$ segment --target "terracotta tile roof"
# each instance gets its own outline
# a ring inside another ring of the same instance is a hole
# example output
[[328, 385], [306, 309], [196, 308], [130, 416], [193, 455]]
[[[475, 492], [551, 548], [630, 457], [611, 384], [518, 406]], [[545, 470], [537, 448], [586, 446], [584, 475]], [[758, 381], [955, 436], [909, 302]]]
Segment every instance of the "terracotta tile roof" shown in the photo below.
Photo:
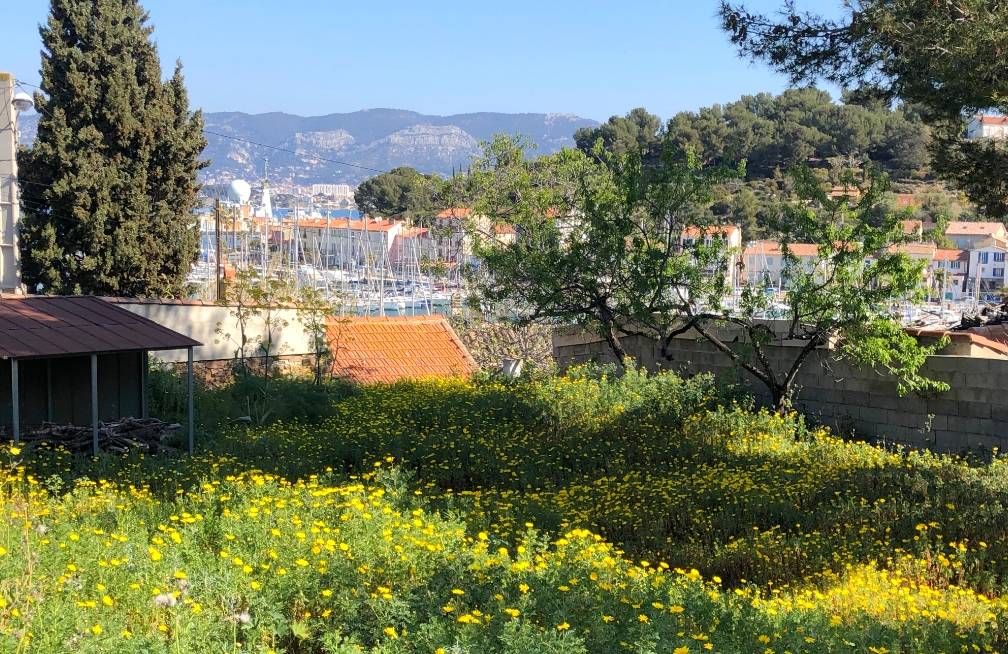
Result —
[[922, 256], [933, 259], [937, 249], [935, 245], [930, 243], [905, 243], [903, 244], [893, 245], [888, 248], [889, 252], [896, 253], [903, 253], [911, 256], [916, 255]]
[[969, 259], [969, 252], [965, 250], [955, 249], [949, 249], [939, 248], [935, 250], [934, 260], [939, 261], [945, 261], [958, 260], [965, 261]]
[[[915, 207], [917, 204], [914, 194], [910, 193], [899, 193], [895, 195], [895, 203], [897, 208]], [[908, 222], [912, 222], [917, 223], [917, 228], [920, 228], [921, 221], [917, 220], [912, 221], [904, 220], [904, 228]]]
[[0, 358], [30, 358], [133, 351], [174, 349], [203, 345], [201, 343], [98, 297], [88, 296], [2, 296], [0, 300]]
[[946, 235], [993, 235], [1005, 230], [1004, 225], [999, 222], [958, 222], [950, 222], [946, 230]]
[[[704, 234], [716, 234], [731, 235], [741, 230], [738, 227], [733, 225], [725, 225], [723, 226], [713, 226], [707, 227], [702, 230]], [[695, 237], [701, 235], [701, 228], [694, 226], [688, 226], [683, 231], [683, 237]]]
[[[904, 234], [913, 234], [923, 230], [923, 224], [921, 220], [909, 219], [909, 220], [900, 220]], [[900, 202], [898, 195], [897, 204]], [[908, 205], [900, 205], [903, 206], [910, 206]]]
[[[778, 256], [782, 255], [780, 242], [767, 240], [755, 241], [746, 248], [744, 254], [757, 256], [762, 255]], [[798, 257], [817, 257], [819, 253], [817, 245], [808, 243], [790, 243], [789, 246], [791, 253]]]
[[334, 373], [358, 383], [390, 383], [401, 380], [435, 376], [470, 376], [478, 367], [445, 318], [438, 316], [425, 317], [365, 318], [334, 319], [330, 321], [327, 332], [334, 359]]
[[494, 226], [494, 230], [495, 234], [500, 235], [512, 235], [516, 234], [516, 230], [514, 226], [509, 224], [499, 224]]
[[464, 218], [469, 217], [472, 213], [471, 208], [465, 207], [452, 207], [441, 211], [434, 216], [437, 218], [445, 219], [452, 218]]
[[993, 115], [987, 114], [978, 116], [978, 120], [980, 124], [991, 125], [1008, 125], [1008, 116]]
[[926, 329], [907, 327], [903, 330], [914, 336], [921, 336], [939, 338], [947, 335], [951, 340], [968, 341], [973, 345], [984, 348], [1000, 355], [1008, 356], [1008, 325], [998, 325], [974, 327], [962, 330], [949, 331], [938, 329]]

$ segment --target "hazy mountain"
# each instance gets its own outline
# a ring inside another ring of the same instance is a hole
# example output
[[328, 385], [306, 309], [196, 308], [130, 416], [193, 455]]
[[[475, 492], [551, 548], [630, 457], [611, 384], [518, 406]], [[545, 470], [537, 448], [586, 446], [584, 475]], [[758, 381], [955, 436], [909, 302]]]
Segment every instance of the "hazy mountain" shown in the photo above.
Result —
[[[376, 173], [366, 169], [384, 170], [403, 165], [412, 166], [422, 171], [449, 174], [453, 170], [465, 167], [481, 141], [489, 139], [496, 133], [522, 134], [535, 144], [539, 154], [555, 152], [564, 146], [573, 146], [573, 133], [580, 127], [598, 125], [594, 121], [567, 114], [534, 114], [478, 113], [443, 116], [425, 115], [405, 110], [372, 109], [349, 113], [307, 117], [283, 113], [249, 114], [238, 112], [218, 112], [205, 114], [208, 145], [204, 154], [213, 163], [203, 172], [205, 179], [218, 181], [235, 177], [260, 179], [267, 157], [271, 179], [294, 181], [298, 183], [325, 182], [356, 183]], [[34, 137], [37, 114], [21, 118], [22, 142], [29, 142]], [[326, 161], [321, 158], [364, 167], [360, 168]], [[285, 152], [246, 141], [284, 148]]]

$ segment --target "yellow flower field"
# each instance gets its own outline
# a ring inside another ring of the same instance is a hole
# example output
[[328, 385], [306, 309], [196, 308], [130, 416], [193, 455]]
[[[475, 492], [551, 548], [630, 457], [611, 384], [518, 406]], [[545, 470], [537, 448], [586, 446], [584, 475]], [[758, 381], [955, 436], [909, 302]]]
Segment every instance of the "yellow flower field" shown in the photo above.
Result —
[[0, 486], [5, 518], [0, 524], [0, 652], [376, 652], [401, 653], [761, 652], [1007, 652], [1008, 468], [1002, 458], [982, 461], [881, 449], [841, 440], [796, 419], [738, 407], [708, 380], [631, 374], [617, 380], [584, 370], [564, 378], [515, 383], [434, 380], [371, 388], [335, 401], [330, 417], [310, 423], [287, 421], [257, 428], [220, 427], [195, 457], [103, 457], [94, 461], [47, 448], [0, 448]]

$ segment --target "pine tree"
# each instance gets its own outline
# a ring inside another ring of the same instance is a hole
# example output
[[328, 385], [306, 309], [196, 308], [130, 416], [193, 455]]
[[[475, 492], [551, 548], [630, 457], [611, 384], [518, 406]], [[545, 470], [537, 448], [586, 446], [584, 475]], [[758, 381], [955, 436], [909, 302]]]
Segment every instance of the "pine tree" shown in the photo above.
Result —
[[181, 294], [185, 276], [198, 251], [198, 233], [191, 215], [198, 190], [196, 172], [207, 164], [198, 158], [205, 144], [201, 113], [190, 114], [180, 65], [170, 80], [164, 83], [146, 12], [136, 0], [52, 0], [47, 24], [40, 29], [43, 44], [41, 93], [34, 99], [41, 115], [34, 147], [19, 154], [23, 212], [21, 235], [23, 277], [30, 291], [147, 296]]

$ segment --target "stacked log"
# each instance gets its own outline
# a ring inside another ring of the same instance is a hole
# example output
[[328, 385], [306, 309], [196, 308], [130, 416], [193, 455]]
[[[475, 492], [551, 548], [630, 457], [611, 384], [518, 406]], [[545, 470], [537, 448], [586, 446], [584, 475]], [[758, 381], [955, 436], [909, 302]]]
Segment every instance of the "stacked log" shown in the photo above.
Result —
[[[181, 425], [174, 423], [167, 423], [155, 418], [125, 418], [112, 422], [100, 422], [98, 426], [98, 445], [100, 451], [122, 453], [137, 451], [156, 453], [160, 452], [175, 451], [175, 448], [165, 445], [164, 441], [180, 430]], [[44, 423], [41, 427], [27, 431], [20, 436], [24, 442], [47, 442], [64, 448], [73, 452], [91, 452], [93, 447], [93, 432], [91, 426], [64, 425]]]

